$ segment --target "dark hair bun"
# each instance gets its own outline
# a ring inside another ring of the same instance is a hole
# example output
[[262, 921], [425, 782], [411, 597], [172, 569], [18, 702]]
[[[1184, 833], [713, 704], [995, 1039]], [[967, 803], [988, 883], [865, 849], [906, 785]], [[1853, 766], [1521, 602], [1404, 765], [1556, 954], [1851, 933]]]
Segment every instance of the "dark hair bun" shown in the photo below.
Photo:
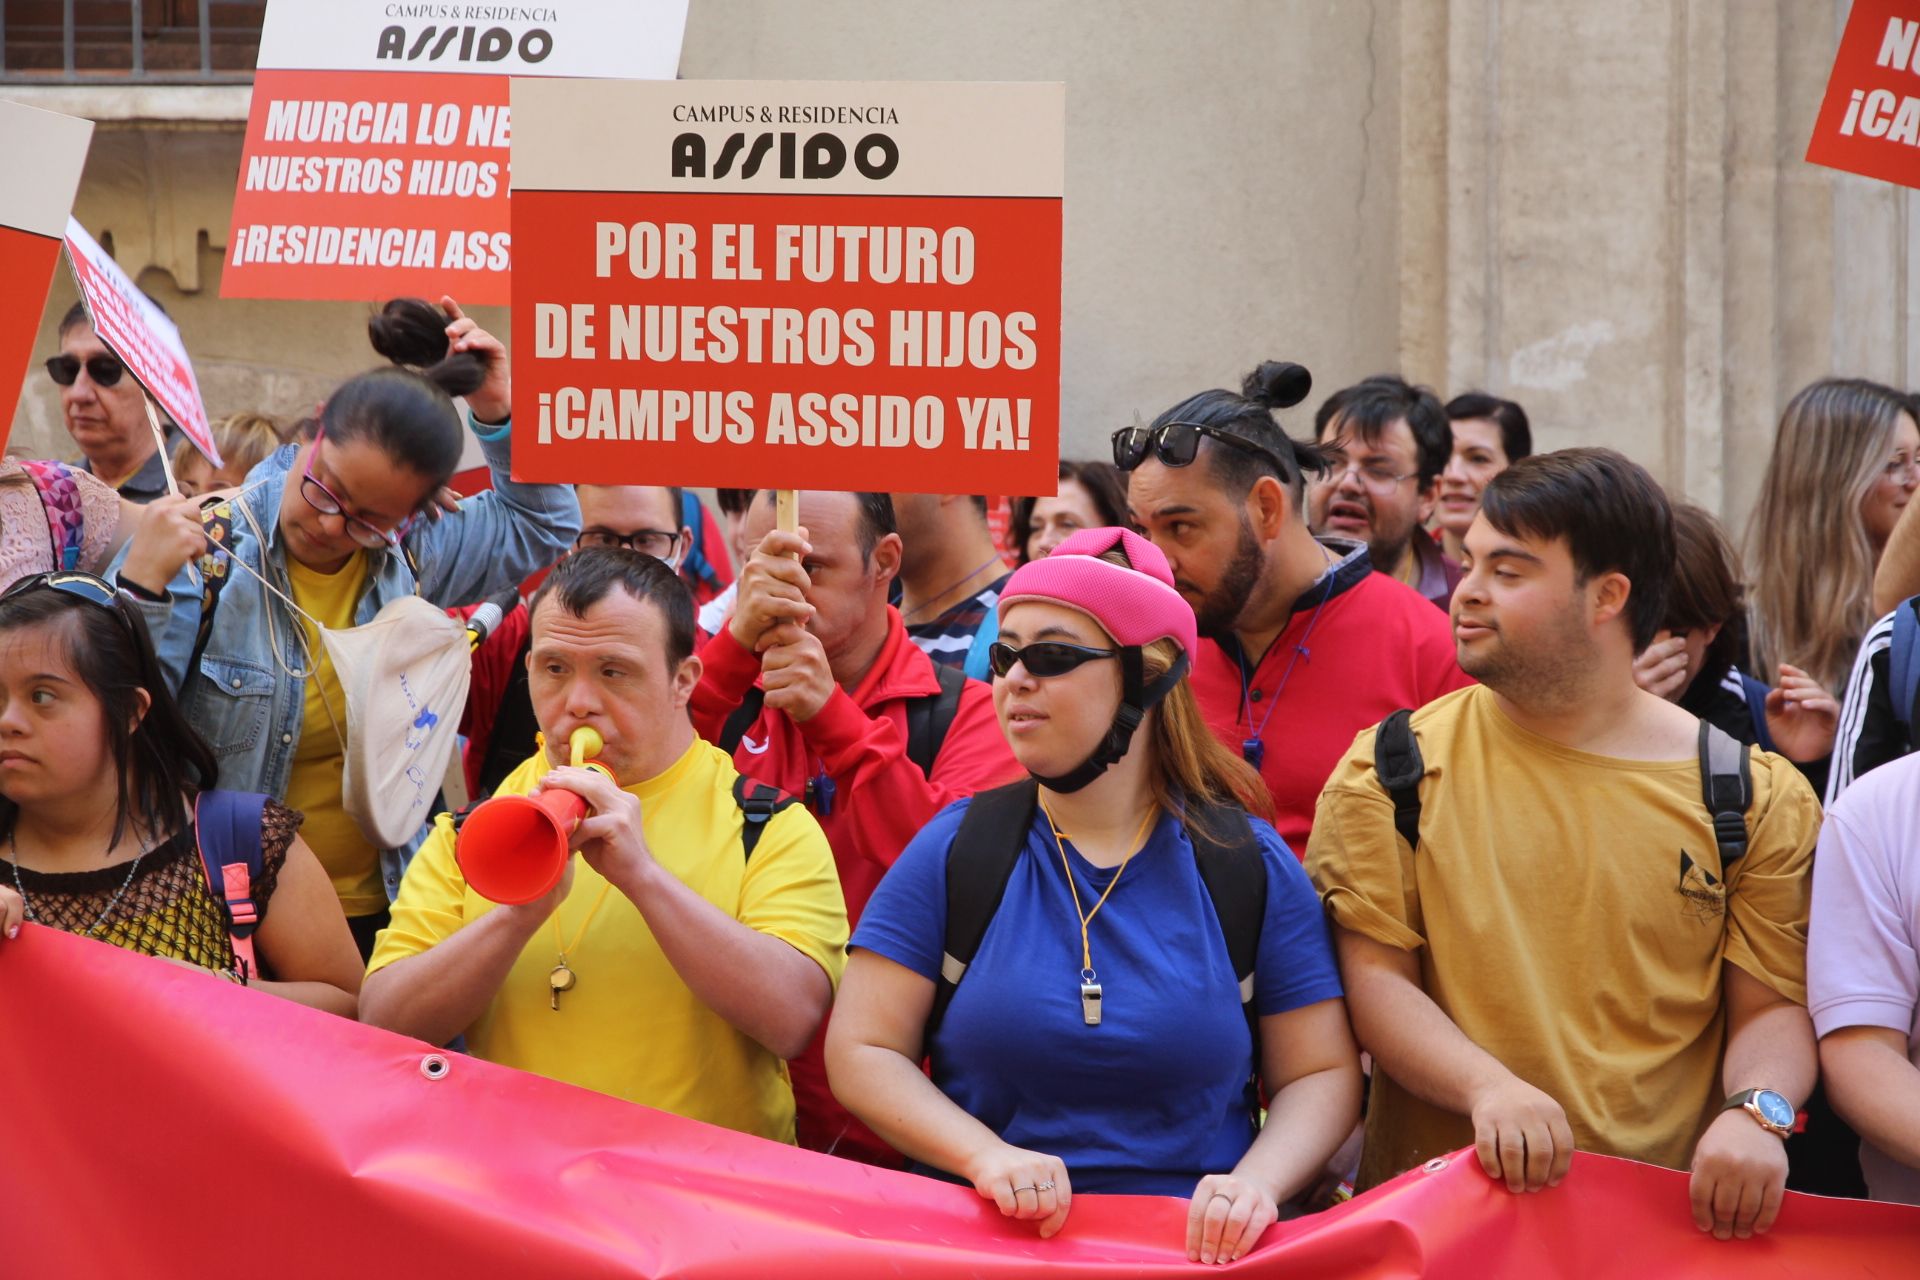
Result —
[[1242, 395], [1271, 409], [1287, 408], [1298, 404], [1306, 398], [1311, 388], [1311, 375], [1305, 367], [1297, 363], [1282, 361], [1265, 361], [1242, 381]]
[[368, 322], [369, 337], [376, 352], [396, 365], [418, 373], [452, 396], [469, 395], [484, 383], [490, 362], [487, 356], [474, 352], [449, 353], [450, 345], [445, 331], [449, 319], [440, 308], [418, 298], [400, 298], [389, 301]]

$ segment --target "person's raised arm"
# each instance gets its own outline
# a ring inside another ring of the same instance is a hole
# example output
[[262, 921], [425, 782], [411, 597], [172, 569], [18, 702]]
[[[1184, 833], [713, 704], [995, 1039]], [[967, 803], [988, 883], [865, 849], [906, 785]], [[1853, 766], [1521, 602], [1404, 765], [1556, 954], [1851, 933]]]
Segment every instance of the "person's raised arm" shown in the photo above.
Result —
[[1563, 1106], [1550, 1096], [1522, 1080], [1464, 1034], [1422, 988], [1416, 955], [1337, 926], [1335, 939], [1352, 1020], [1361, 1047], [1372, 1053], [1377, 1067], [1420, 1100], [1471, 1118], [1479, 1161], [1489, 1176], [1504, 1180], [1511, 1191], [1534, 1191], [1557, 1184], [1568, 1170], [1575, 1144]]
[[1890, 534], [1875, 571], [1872, 587], [1873, 608], [1877, 617], [1889, 612], [1901, 601], [1920, 592], [1920, 513], [1920, 503], [1909, 503]]
[[488, 467], [492, 488], [462, 501], [458, 510], [436, 520], [421, 520], [407, 538], [420, 568], [422, 595], [445, 608], [471, 603], [517, 583], [555, 561], [572, 543], [580, 528], [579, 504], [571, 485], [515, 482], [511, 473], [511, 392], [509, 360], [503, 343], [464, 314], [450, 296], [440, 300], [450, 319], [447, 329], [451, 353], [472, 352], [489, 357], [486, 381], [467, 398], [472, 427]]
[[896, 1150], [919, 1162], [964, 1177], [1007, 1217], [1040, 1221], [1039, 1235], [1050, 1238], [1065, 1224], [1073, 1198], [1067, 1168], [1057, 1156], [1015, 1148], [952, 1101], [920, 1070], [925, 1026], [933, 1004], [935, 983], [897, 962], [867, 950], [855, 950], [849, 961], [840, 999], [828, 1028], [825, 1057], [830, 1086], [837, 1100]]

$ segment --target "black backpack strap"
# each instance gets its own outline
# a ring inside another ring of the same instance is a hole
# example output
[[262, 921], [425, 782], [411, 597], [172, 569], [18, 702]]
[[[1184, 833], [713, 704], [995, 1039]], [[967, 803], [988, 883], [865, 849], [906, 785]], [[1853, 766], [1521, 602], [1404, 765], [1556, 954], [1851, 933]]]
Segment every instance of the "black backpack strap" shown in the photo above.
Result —
[[1394, 821], [1396, 829], [1411, 851], [1418, 850], [1421, 807], [1419, 787], [1424, 775], [1424, 763], [1415, 734], [1411, 727], [1411, 709], [1399, 709], [1387, 716], [1376, 729], [1375, 765], [1378, 781], [1395, 804]]
[[748, 689], [740, 704], [724, 723], [714, 744], [730, 756], [737, 750], [747, 731], [761, 715], [765, 697], [764, 689], [756, 685]]
[[1749, 747], [1703, 719], [1699, 726], [1698, 749], [1703, 801], [1711, 817], [1723, 869], [1746, 853], [1748, 840], [1745, 818], [1753, 797]]
[[934, 763], [957, 713], [968, 678], [960, 667], [941, 664], [933, 664], [940, 686], [939, 693], [910, 699], [906, 701], [907, 757], [931, 780]]
[[741, 775], [736, 778], [733, 788], [733, 797], [743, 816], [742, 837], [743, 861], [749, 861], [767, 826], [775, 815], [798, 802], [796, 798], [776, 788]]
[[963, 817], [946, 857], [946, 924], [941, 970], [922, 1042], [924, 1049], [928, 1048], [959, 983], [976, 954], [1017, 863], [1037, 806], [1038, 784], [1028, 779], [976, 794]]
[[1207, 806], [1185, 828], [1194, 849], [1200, 875], [1211, 901], [1225, 940], [1255, 1048], [1256, 1075], [1259, 1068], [1258, 1017], [1254, 1003], [1255, 973], [1267, 898], [1267, 878], [1260, 846], [1244, 811], [1224, 806]]

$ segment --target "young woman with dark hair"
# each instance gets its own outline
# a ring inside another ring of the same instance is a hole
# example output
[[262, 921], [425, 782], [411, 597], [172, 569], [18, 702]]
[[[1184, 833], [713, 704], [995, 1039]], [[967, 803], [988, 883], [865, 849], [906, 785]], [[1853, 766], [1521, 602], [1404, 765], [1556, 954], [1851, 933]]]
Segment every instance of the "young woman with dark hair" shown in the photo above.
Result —
[[[1251, 1249], [1283, 1204], [1316, 1179], [1359, 1116], [1360, 1073], [1325, 921], [1299, 862], [1260, 814], [1271, 808], [1259, 775], [1208, 731], [1186, 676], [1196, 625], [1162, 552], [1130, 530], [1085, 530], [1016, 572], [1000, 600], [1000, 641], [994, 645], [994, 697], [1002, 729], [1029, 780], [952, 805], [919, 833], [886, 875], [861, 918], [826, 1044], [829, 1078], [838, 1100], [925, 1171], [965, 1180], [1009, 1217], [1036, 1222], [1043, 1237], [1061, 1229], [1076, 1191], [1180, 1196], [1188, 1201], [1186, 1251], [1192, 1261], [1227, 1262]], [[947, 910], [948, 859], [990, 844], [968, 824], [980, 805], [1013, 847], [1003, 891], [944, 1010], [929, 1028], [956, 927]], [[1207, 867], [1232, 866], [1251, 880], [1232, 901], [1264, 903], [1257, 917], [1229, 923], [1197, 847], [1209, 848]], [[1244, 942], [1252, 971], [1242, 975], [1229, 935]], [[1256, 1080], [1270, 1101], [1261, 1127]]]
[[1837, 700], [1804, 670], [1783, 665], [1777, 689], [1740, 669], [1745, 649], [1746, 599], [1733, 546], [1717, 519], [1697, 506], [1677, 503], [1672, 509], [1675, 558], [1663, 625], [1634, 662], [1635, 683], [1723, 729], [1738, 741], [1782, 754], [1799, 765], [1817, 791], [1823, 790], [1839, 717]]
[[1452, 434], [1451, 456], [1440, 477], [1434, 525], [1446, 554], [1457, 561], [1463, 553], [1463, 539], [1479, 509], [1481, 491], [1504, 469], [1532, 453], [1531, 425], [1523, 408], [1515, 402], [1473, 390], [1455, 397], [1444, 406]]
[[1053, 496], [1019, 497], [1012, 500], [1009, 541], [1019, 565], [1043, 558], [1070, 535], [1085, 528], [1132, 527], [1124, 477], [1109, 461], [1061, 461], [1058, 470], [1058, 490]]
[[[203, 561], [217, 587], [209, 625], [202, 627], [206, 596], [194, 572], [131, 552], [120, 569], [119, 583], [139, 595], [165, 669], [188, 719], [207, 738], [230, 785], [275, 796], [307, 814], [307, 837], [330, 875], [363, 953], [369, 952], [406, 864], [426, 829], [400, 849], [376, 849], [345, 810], [342, 785], [348, 733], [346, 701], [318, 632], [366, 624], [388, 603], [414, 593], [444, 608], [478, 601], [519, 582], [557, 559], [579, 531], [578, 503], [570, 486], [517, 483], [510, 477], [508, 364], [502, 344], [443, 298], [444, 312], [416, 299], [391, 302], [368, 324], [374, 347], [395, 364], [350, 378], [328, 398], [309, 442], [284, 446], [256, 468], [242, 493], [211, 509], [231, 563]], [[464, 433], [452, 395], [467, 397], [469, 424], [486, 457], [493, 486], [437, 520], [418, 519], [459, 464]], [[459, 707], [429, 709], [457, 717]]]
[[59, 572], [22, 578], [0, 598], [0, 827], [9, 869], [0, 884], [0, 936], [14, 940], [26, 920], [210, 971], [311, 1006], [354, 1017], [361, 974], [349, 931], [321, 866], [296, 833], [301, 816], [269, 800], [261, 813], [261, 872], [251, 889], [260, 920], [253, 938], [257, 974], [236, 957], [225, 908], [211, 893], [197, 843], [196, 814], [216, 775], [214, 756], [168, 694], [139, 613], [105, 581], [83, 572]]

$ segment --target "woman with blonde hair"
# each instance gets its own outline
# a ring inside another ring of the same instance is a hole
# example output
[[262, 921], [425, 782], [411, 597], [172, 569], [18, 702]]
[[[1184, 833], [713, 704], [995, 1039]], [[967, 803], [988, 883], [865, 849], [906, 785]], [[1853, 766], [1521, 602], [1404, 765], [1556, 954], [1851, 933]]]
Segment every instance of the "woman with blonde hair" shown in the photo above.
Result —
[[177, 444], [172, 459], [176, 481], [182, 493], [190, 497], [199, 497], [211, 491], [239, 487], [252, 468], [278, 450], [285, 441], [276, 423], [264, 414], [243, 411], [212, 421], [210, 430], [224, 464], [217, 472], [208, 460], [190, 441], [183, 439]]
[[[1290, 1199], [1315, 1179], [1358, 1119], [1361, 1075], [1326, 925], [1306, 874], [1261, 813], [1269, 805], [1258, 774], [1208, 732], [1186, 676], [1197, 628], [1162, 552], [1130, 530], [1083, 530], [1016, 572], [1000, 598], [1000, 639], [992, 648], [996, 713], [1027, 780], [959, 802], [935, 817], [898, 858], [863, 912], [827, 1042], [829, 1080], [840, 1102], [928, 1173], [965, 1180], [1009, 1218], [1036, 1221], [1044, 1238], [1064, 1225], [1074, 1191], [1175, 1195], [1189, 1200], [1185, 1246], [1190, 1259], [1209, 1263], [1242, 1257]], [[1257, 1122], [1261, 1085], [1269, 1099], [1264, 1128]]]
[[1751, 636], [1755, 674], [1770, 682], [1780, 678], [1782, 666], [1799, 667], [1832, 693], [1843, 689], [1855, 652], [1875, 617], [1872, 588], [1876, 565], [1897, 520], [1920, 482], [1920, 429], [1900, 392], [1868, 380], [1829, 378], [1815, 382], [1796, 394], [1784, 412], [1748, 532], [1747, 551], [1751, 589]]

